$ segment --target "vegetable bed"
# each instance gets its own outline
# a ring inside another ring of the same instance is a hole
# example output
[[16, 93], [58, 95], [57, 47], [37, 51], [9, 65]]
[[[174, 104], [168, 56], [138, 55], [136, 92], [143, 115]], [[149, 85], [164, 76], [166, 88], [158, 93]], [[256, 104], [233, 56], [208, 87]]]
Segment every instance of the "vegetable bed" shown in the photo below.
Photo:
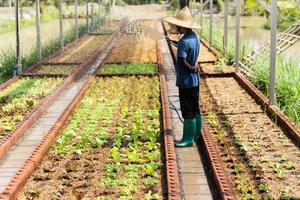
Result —
[[123, 63], [121, 64], [108, 64], [104, 65], [104, 67], [99, 69], [97, 72], [97, 74], [146, 74], [153, 75], [158, 73], [158, 68], [157, 64], [147, 63]]
[[34, 78], [24, 77], [19, 80], [0, 92], [0, 141], [3, 140], [8, 133], [16, 128], [18, 124], [20, 124], [31, 111], [36, 108], [40, 100], [55, 90], [55, 88], [61, 84], [63, 80], [62, 78]]
[[131, 35], [124, 33], [120, 39], [118, 43], [116, 43], [109, 57], [107, 62], [110, 63], [132, 62], [141, 62], [145, 63], [148, 62], [153, 63], [157, 62], [156, 40], [155, 40], [148, 38], [142, 38], [135, 35]]
[[223, 164], [231, 179], [235, 186], [239, 199], [300, 199], [300, 148], [290, 140], [282, 130], [273, 123], [255, 102], [238, 84], [233, 78], [209, 78], [202, 81], [201, 90], [201, 98], [202, 110], [210, 132], [220, 153]]
[[42, 64], [44, 65], [40, 65], [31, 70], [31, 71], [28, 73], [41, 75], [46, 74], [52, 74], [50, 75], [60, 74], [67, 75], [74, 71], [79, 65], [69, 65], [71, 64], [65, 65], [58, 65]]
[[64, 51], [58, 55], [52, 58], [50, 58], [48, 62], [57, 63], [81, 63], [85, 62], [87, 58], [91, 56], [93, 52], [103, 45], [107, 40], [109, 36], [109, 35], [89, 35], [85, 37], [83, 38], [85, 39], [80, 39], [79, 42]]
[[92, 82], [70, 120], [35, 171], [25, 186], [18, 199], [164, 199], [163, 188], [165, 178], [163, 171], [160, 132], [160, 93], [158, 77], [131, 76], [126, 78], [122, 77], [97, 78]]

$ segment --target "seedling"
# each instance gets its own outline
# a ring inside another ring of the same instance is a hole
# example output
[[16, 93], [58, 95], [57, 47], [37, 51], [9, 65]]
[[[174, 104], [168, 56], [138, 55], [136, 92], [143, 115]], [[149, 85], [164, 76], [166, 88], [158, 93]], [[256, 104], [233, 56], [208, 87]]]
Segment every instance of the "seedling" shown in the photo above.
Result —
[[279, 179], [283, 179], [285, 176], [283, 169], [283, 165], [281, 164], [275, 163], [277, 164], [273, 164], [272, 167], [274, 171], [274, 173], [275, 171]]

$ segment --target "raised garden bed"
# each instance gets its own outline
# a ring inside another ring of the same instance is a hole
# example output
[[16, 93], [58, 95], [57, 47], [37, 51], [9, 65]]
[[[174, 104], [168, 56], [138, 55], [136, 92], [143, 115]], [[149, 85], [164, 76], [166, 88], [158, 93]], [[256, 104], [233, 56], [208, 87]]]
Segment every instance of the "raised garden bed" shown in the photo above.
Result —
[[119, 41], [114, 47], [111, 54], [110, 55], [107, 62], [111, 63], [132, 62], [153, 63], [157, 62], [156, 40], [155, 40], [148, 38], [143, 38], [136, 35], [132, 35], [124, 33]]
[[160, 132], [161, 128], [160, 119], [160, 95], [159, 82], [157, 76], [151, 77], [132, 76], [128, 77], [97, 78], [91, 84], [69, 122], [29, 180], [21, 193], [18, 199], [45, 199], [49, 198], [68, 199], [88, 199], [92, 198], [103, 199], [165, 199], [163, 184], [165, 179], [163, 170]]
[[87, 35], [72, 46], [71, 46], [63, 51], [59, 54], [51, 58], [46, 62], [51, 63], [79, 63], [77, 64], [83, 63], [90, 57], [93, 55], [93, 54], [97, 49], [105, 44], [110, 36], [108, 35]]
[[28, 114], [30, 114], [39, 104], [40, 100], [52, 92], [62, 83], [63, 79], [61, 78], [31, 78], [25, 77], [18, 80], [0, 92], [0, 142], [24, 120]]
[[119, 29], [120, 29], [123, 22], [122, 20], [111, 20], [113, 21], [109, 21], [104, 24], [97, 29], [92, 32], [91, 34], [108, 35], [110, 35]]
[[42, 64], [35, 67], [31, 70], [25, 73], [25, 74], [36, 75], [68, 75], [72, 73], [79, 65], [71, 64], [57, 64], [53, 65], [49, 64]]
[[158, 68], [157, 64], [149, 63], [122, 63], [120, 64], [105, 64], [102, 69], [101, 67], [97, 72], [97, 74], [146, 74], [153, 75], [158, 73]]
[[234, 78], [207, 78], [202, 81], [201, 90], [201, 101], [204, 117], [208, 125], [208, 130], [212, 135], [221, 157], [224, 166], [234, 186], [239, 199], [300, 199], [300, 165], [298, 161], [300, 157], [300, 151], [296, 144], [276, 125], [256, 103], [238, 84]]

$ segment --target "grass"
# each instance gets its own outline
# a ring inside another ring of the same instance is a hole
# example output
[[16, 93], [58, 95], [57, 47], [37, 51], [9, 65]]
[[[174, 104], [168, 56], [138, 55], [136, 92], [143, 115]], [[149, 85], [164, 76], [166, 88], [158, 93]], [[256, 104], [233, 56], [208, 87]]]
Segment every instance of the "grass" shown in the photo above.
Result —
[[[54, 7], [53, 7], [49, 6], [51, 7], [46, 8], [44, 12], [41, 16], [41, 23], [44, 23], [49, 22], [55, 19], [58, 19], [59, 15], [59, 14], [58, 10]], [[0, 34], [15, 31], [15, 20], [0, 19]], [[26, 19], [22, 18], [20, 20], [20, 27], [24, 28], [30, 26], [35, 26], [35, 16], [30, 19]]]
[[[0, 52], [0, 84], [6, 81], [10, 78], [11, 78], [13, 74], [12, 73], [13, 67], [15, 66], [16, 60], [16, 55], [14, 51], [10, 50], [5, 52]], [[60, 44], [60, 39], [59, 37], [42, 44], [42, 58], [45, 58], [60, 49], [61, 45]], [[33, 50], [22, 58], [22, 65], [23, 69], [25, 69], [34, 64], [38, 62], [37, 54], [36, 53], [35, 49], [31, 49]], [[68, 32], [64, 34], [64, 44], [70, 43], [76, 39], [75, 27], [72, 27]], [[104, 23], [106, 19], [106, 16], [93, 19], [93, 24], [91, 24], [91, 28], [93, 29], [100, 25]], [[79, 35], [80, 37], [86, 33], [86, 26], [84, 25], [79, 25]]]
[[158, 72], [158, 69], [156, 64], [150, 63], [126, 63], [122, 64], [106, 64], [103, 69], [100, 70], [100, 73], [105, 74], [114, 74], [118, 73], [131, 74], [154, 74]]
[[[276, 80], [276, 90], [275, 88], [277, 99], [277, 104], [280, 109], [292, 120], [300, 127], [300, 76], [298, 64], [297, 60], [291, 59], [287, 59], [282, 55], [278, 54], [277, 57]], [[264, 56], [257, 59], [256, 63], [252, 66], [254, 71], [255, 76], [249, 77], [252, 82], [267, 96], [269, 95], [269, 61], [268, 56]]]

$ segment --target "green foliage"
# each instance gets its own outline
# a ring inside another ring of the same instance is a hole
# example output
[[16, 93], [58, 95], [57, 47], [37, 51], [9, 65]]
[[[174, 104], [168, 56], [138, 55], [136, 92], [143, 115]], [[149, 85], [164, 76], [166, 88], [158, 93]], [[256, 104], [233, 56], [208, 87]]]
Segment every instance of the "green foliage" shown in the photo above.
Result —
[[242, 5], [242, 9], [241, 14], [244, 16], [254, 16], [256, 15], [261, 16], [265, 14], [265, 10], [264, 9], [261, 5], [257, 0], [246, 0]]
[[17, 124], [25, 118], [38, 104], [39, 100], [46, 96], [50, 93], [62, 82], [62, 78], [22, 78], [1, 92], [0, 97], [0, 140], [4, 136], [10, 131], [16, 128]]
[[[277, 56], [276, 81], [276, 87], [277, 103], [280, 109], [292, 120], [297, 124], [300, 125], [300, 103], [299, 105], [300, 99], [300, 77], [298, 63], [296, 60], [290, 59], [287, 60], [282, 54]], [[251, 81], [267, 96], [269, 95], [268, 87], [269, 77], [269, 60], [267, 56], [263, 56], [256, 60], [255, 64], [252, 65], [254, 72], [255, 76], [250, 77]]]
[[125, 1], [121, 0], [116, 0], [115, 3], [117, 6], [126, 6], [127, 4]]

